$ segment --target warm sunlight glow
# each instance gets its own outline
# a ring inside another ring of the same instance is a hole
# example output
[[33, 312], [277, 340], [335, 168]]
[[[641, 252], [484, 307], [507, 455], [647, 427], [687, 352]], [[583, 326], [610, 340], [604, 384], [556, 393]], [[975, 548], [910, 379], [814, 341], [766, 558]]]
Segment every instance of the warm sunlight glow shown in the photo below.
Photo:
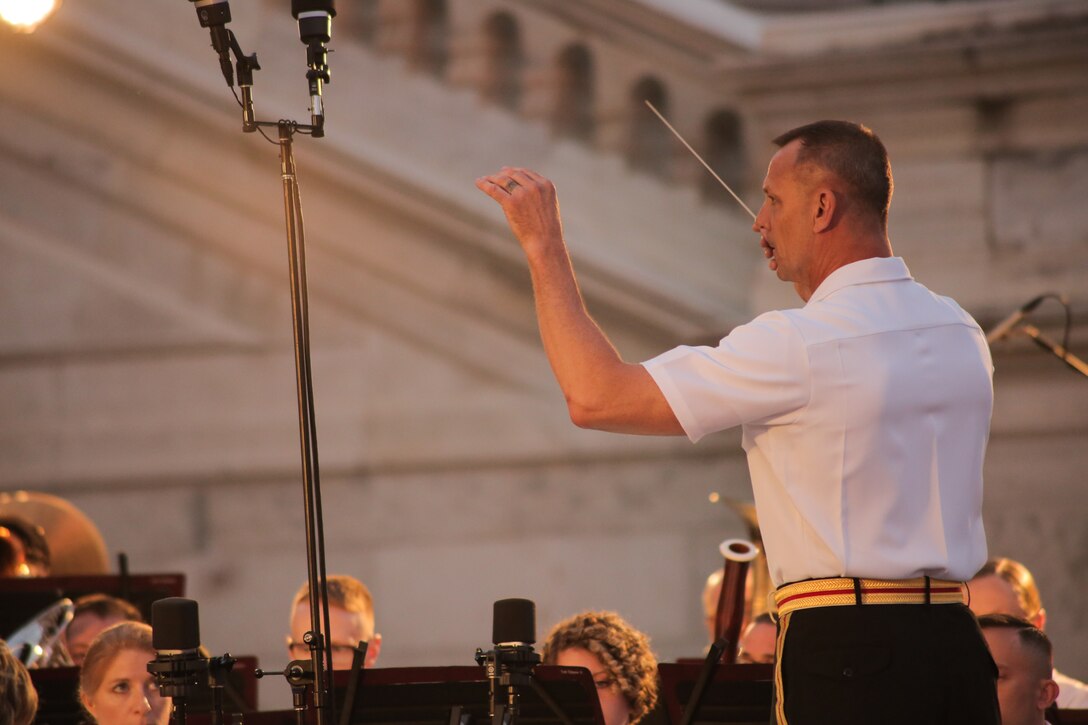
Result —
[[60, 0], [0, 0], [0, 19], [10, 25], [18, 32], [31, 33], [53, 13], [60, 4]]

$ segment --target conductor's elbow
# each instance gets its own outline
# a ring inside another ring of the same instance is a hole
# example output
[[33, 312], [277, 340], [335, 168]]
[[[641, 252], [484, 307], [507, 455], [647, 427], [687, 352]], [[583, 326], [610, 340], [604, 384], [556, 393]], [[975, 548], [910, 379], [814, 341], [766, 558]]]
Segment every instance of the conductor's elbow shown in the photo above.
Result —
[[602, 415], [599, 407], [587, 405], [583, 403], [568, 397], [567, 402], [568, 412], [572, 423], [579, 428], [588, 429], [600, 429], [604, 423], [604, 419]]

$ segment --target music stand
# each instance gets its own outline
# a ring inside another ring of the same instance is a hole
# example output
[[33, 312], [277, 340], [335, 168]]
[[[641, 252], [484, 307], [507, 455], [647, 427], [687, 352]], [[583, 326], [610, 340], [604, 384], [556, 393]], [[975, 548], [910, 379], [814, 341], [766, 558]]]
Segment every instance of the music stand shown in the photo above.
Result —
[[[718, 665], [692, 723], [727, 723], [731, 725], [766, 725], [770, 718], [773, 689], [774, 666], [765, 664]], [[665, 702], [670, 721], [674, 725], [680, 723], [702, 666], [696, 663], [659, 663], [658, 668], [661, 684], [661, 697]]]
[[87, 575], [26, 578], [0, 578], [0, 596], [5, 604], [0, 610], [0, 638], [6, 637], [28, 622], [40, 612], [64, 597], [74, 600], [88, 594], [101, 593], [127, 600], [138, 608], [146, 621], [150, 622], [150, 611], [151, 603], [161, 598], [183, 596], [185, 588], [185, 575], [177, 573], [138, 575]]
[[[369, 669], [362, 672], [352, 709], [345, 720], [352, 725], [489, 725], [490, 688], [485, 668], [472, 666], [393, 668]], [[587, 669], [540, 665], [533, 668], [533, 677], [575, 725], [604, 725], [594, 682]], [[516, 721], [521, 725], [561, 725], [560, 719], [534, 689], [526, 687], [520, 692], [520, 712]], [[350, 671], [333, 672], [334, 694], [342, 705]]]
[[29, 670], [32, 683], [38, 695], [39, 701], [35, 723], [44, 723], [50, 725], [82, 725], [86, 720], [86, 714], [83, 710], [78, 697], [78, 685], [79, 667], [56, 667], [50, 668]]
[[[39, 697], [39, 706], [35, 723], [42, 725], [81, 725], [88, 721], [78, 697], [79, 667], [52, 667], [28, 670]], [[258, 708], [257, 682], [252, 673], [258, 663], [256, 657], [242, 656], [237, 658], [236, 666], [227, 676], [224, 695], [224, 708], [226, 712], [242, 712], [248, 716]], [[213, 709], [210, 690], [198, 694], [189, 704], [189, 713], [196, 715], [208, 713]]]

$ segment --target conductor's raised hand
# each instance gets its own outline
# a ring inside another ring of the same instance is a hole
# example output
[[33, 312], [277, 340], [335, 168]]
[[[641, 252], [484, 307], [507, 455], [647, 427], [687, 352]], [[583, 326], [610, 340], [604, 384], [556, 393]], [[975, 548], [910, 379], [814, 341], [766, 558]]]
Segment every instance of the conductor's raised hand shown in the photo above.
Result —
[[553, 182], [533, 171], [523, 168], [503, 167], [499, 172], [479, 178], [475, 182], [478, 188], [501, 205], [510, 227], [527, 254], [544, 251], [553, 245], [562, 245], [562, 227], [556, 191]]

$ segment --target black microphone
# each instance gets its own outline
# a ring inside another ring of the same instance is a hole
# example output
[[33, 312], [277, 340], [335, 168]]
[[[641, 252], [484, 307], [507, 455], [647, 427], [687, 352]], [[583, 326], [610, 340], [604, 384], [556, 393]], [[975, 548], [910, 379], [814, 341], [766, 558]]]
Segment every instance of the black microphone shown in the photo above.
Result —
[[334, 0], [292, 0], [292, 15], [298, 21], [300, 40], [308, 45], [312, 42], [326, 43], [330, 41], [332, 18], [336, 16], [335, 4]]
[[995, 326], [991, 330], [986, 336], [987, 343], [992, 344], [1004, 338], [1045, 299], [1048, 295], [1040, 295], [1028, 301], [1018, 309]]
[[228, 0], [190, 0], [194, 4], [201, 27], [209, 28], [213, 48], [218, 54], [222, 72], [229, 87], [234, 86], [233, 70], [230, 57], [230, 35], [225, 26], [232, 20]]
[[535, 603], [526, 599], [505, 599], [494, 602], [493, 617], [493, 649], [487, 652], [477, 648], [475, 658], [477, 663], [485, 668], [490, 685], [490, 700], [489, 715], [493, 724], [498, 725], [516, 720], [518, 713], [518, 694], [521, 689], [532, 686], [532, 670], [542, 660], [532, 647], [535, 642]]
[[322, 83], [331, 83], [331, 76], [327, 61], [327, 50], [325, 46], [331, 39], [332, 19], [336, 14], [334, 0], [292, 0], [292, 14], [298, 22], [300, 40], [307, 46], [308, 81], [311, 100], [311, 112], [314, 137], [323, 137], [324, 113], [322, 95]]
[[152, 645], [156, 652], [156, 658], [147, 664], [147, 671], [153, 675], [162, 696], [173, 698], [173, 716], [170, 721], [179, 725], [185, 724], [187, 703], [200, 687], [207, 685], [208, 661], [200, 652], [199, 620], [197, 602], [188, 599], [172, 597], [153, 602], [151, 614], [152, 634]]
[[[227, 654], [217, 657], [208, 657], [200, 643], [198, 604], [195, 600], [172, 597], [153, 601], [151, 611], [152, 645], [156, 652], [156, 658], [147, 664], [147, 671], [153, 675], [161, 695], [173, 698], [173, 716], [170, 721], [176, 725], [184, 725], [189, 699], [210, 688], [218, 692], [236, 660]], [[214, 722], [222, 722], [222, 700], [216, 696]]]
[[199, 620], [198, 605], [196, 601], [177, 597], [156, 600], [152, 605], [152, 643], [155, 650], [172, 654], [181, 654], [198, 650], [200, 645]]
[[514, 598], [495, 601], [493, 607], [493, 628], [492, 641], [497, 646], [513, 647], [531, 645], [535, 643], [535, 604], [532, 600]]

